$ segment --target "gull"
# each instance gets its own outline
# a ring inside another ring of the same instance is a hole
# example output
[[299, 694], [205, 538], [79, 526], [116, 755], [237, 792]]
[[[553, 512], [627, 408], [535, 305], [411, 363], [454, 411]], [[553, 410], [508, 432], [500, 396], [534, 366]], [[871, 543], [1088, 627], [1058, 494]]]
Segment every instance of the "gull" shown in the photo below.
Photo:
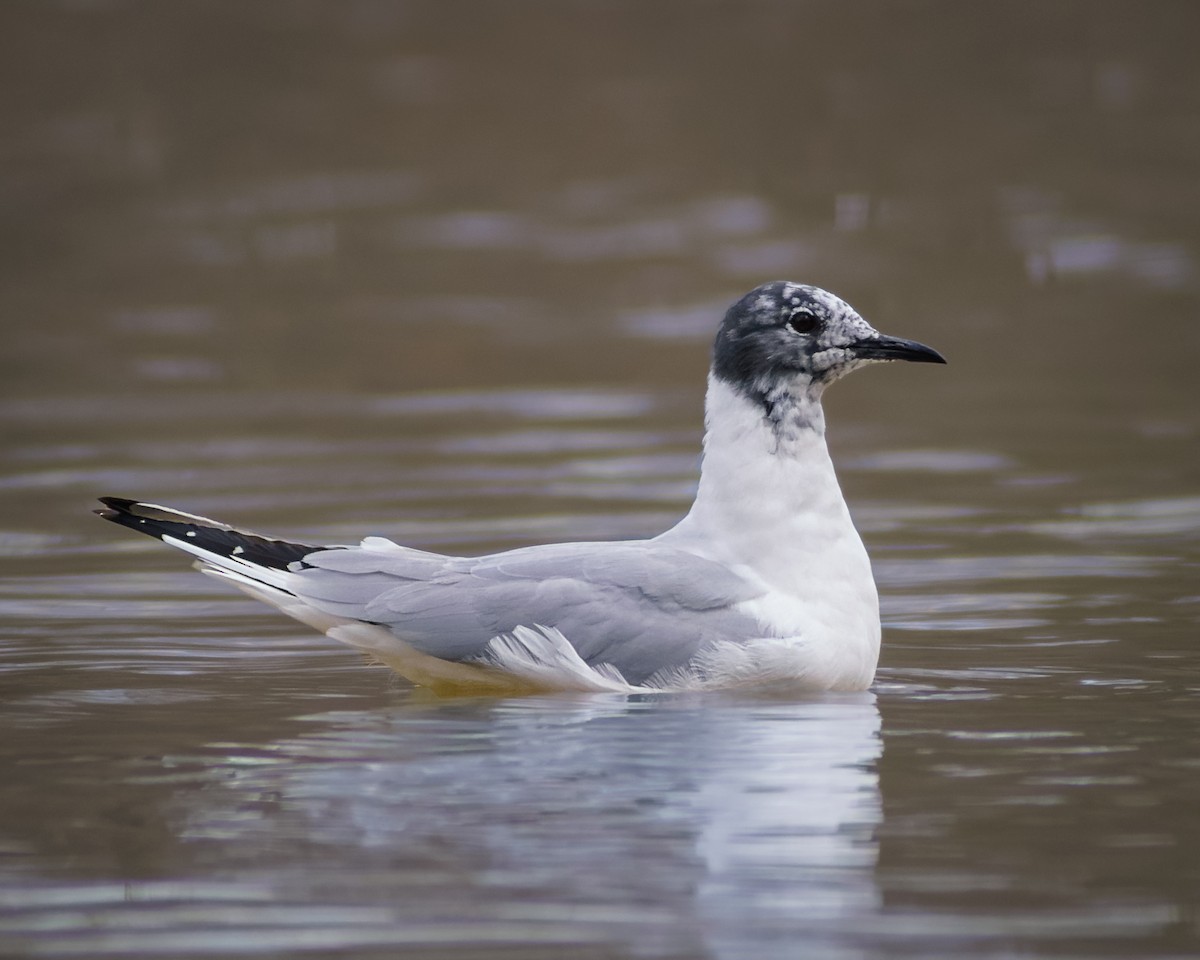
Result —
[[881, 639], [878, 597], [869, 559], [842, 495], [826, 443], [822, 394], [830, 384], [863, 365], [894, 360], [946, 363], [940, 353], [920, 343], [880, 334], [842, 299], [817, 287], [781, 280], [757, 287], [730, 305], [716, 335], [707, 386], [702, 463], [697, 493], [689, 512], [675, 526], [652, 539], [536, 545], [478, 557], [444, 556], [369, 535], [356, 545], [320, 546], [269, 538], [163, 506], [106, 496], [98, 515], [192, 554], [201, 570], [389, 666], [407, 680], [442, 693], [501, 693], [563, 690], [629, 692], [735, 688], [857, 691], [873, 683]]

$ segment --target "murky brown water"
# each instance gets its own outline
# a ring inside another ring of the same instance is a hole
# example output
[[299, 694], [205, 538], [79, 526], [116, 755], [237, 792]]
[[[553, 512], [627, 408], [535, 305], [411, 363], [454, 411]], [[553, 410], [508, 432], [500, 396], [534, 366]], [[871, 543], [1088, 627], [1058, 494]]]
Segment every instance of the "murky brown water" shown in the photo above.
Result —
[[[340, 957], [1182, 957], [1200, 953], [1200, 389], [1200, 63], [1194, 53], [1200, 13], [1193, 3], [823, 4], [123, 3], [62, 1], [0, 12], [0, 312], [0, 432], [0, 954], [54, 956], [336, 955]], [[835, 289], [884, 330], [935, 344], [951, 366], [875, 369], [837, 387], [828, 404], [832, 443], [847, 495], [875, 560], [885, 614], [885, 649], [874, 694], [783, 702], [717, 696], [437, 701], [191, 571], [177, 556], [87, 516], [95, 494], [143, 496], [281, 535], [338, 542], [371, 531], [430, 548], [472, 552], [543, 540], [648, 535], [676, 520], [694, 489], [707, 344], [723, 304], [755, 283], [785, 276]]]

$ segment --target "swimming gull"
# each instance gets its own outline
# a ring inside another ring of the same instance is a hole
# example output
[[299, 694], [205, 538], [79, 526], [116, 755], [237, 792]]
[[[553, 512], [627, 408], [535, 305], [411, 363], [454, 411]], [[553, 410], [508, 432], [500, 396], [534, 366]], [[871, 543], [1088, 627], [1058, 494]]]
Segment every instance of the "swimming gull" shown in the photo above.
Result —
[[169, 508], [122, 498], [103, 497], [99, 516], [155, 537], [198, 558], [197, 567], [384, 663], [409, 680], [445, 692], [512, 692], [530, 690], [639, 691], [741, 687], [828, 690], [865, 690], [874, 678], [880, 643], [878, 597], [867, 553], [849, 515], [826, 445], [822, 395], [828, 385], [864, 364], [896, 360], [945, 363], [940, 354], [923, 344], [880, 334], [844, 301], [818, 287], [774, 281], [752, 290], [730, 306], [716, 336], [706, 398], [702, 467], [694, 504], [677, 526], [649, 540], [538, 545], [480, 557], [442, 556], [371, 536], [352, 546], [317, 546], [267, 538]]

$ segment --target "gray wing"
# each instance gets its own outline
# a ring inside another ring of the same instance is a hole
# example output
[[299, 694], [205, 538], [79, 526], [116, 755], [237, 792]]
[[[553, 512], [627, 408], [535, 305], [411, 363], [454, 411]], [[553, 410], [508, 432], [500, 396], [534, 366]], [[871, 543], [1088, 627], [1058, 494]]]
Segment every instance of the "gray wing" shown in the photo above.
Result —
[[718, 640], [755, 636], [755, 621], [731, 608], [760, 591], [725, 567], [683, 551], [648, 541], [544, 545], [476, 558], [453, 558], [402, 549], [377, 550], [341, 549], [308, 554], [293, 580], [296, 595], [331, 614], [383, 624], [418, 650], [448, 660], [468, 660], [482, 655], [489, 641], [522, 625], [558, 628], [588, 665], [611, 664], [631, 683], [640, 683], [662, 669], [684, 665], [697, 651]]

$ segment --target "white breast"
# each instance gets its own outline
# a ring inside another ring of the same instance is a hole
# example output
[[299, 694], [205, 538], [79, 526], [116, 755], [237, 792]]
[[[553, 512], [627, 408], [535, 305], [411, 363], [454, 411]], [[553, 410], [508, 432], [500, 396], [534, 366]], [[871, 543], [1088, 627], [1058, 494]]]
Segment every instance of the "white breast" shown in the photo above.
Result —
[[[820, 686], [858, 690], [870, 684], [878, 658], [880, 631], [877, 593], [868, 557], [846, 506], [825, 444], [823, 414], [818, 400], [794, 411], [795, 422], [778, 428], [764, 418], [762, 410], [715, 377], [709, 383], [704, 463], [696, 501], [687, 517], [662, 537], [675, 545], [727, 565], [762, 585], [764, 593], [741, 607], [761, 623], [765, 638], [756, 651], [746, 647], [745, 656], [762, 659], [767, 669], [802, 668], [821, 676]], [[737, 657], [732, 648], [722, 656]]]

